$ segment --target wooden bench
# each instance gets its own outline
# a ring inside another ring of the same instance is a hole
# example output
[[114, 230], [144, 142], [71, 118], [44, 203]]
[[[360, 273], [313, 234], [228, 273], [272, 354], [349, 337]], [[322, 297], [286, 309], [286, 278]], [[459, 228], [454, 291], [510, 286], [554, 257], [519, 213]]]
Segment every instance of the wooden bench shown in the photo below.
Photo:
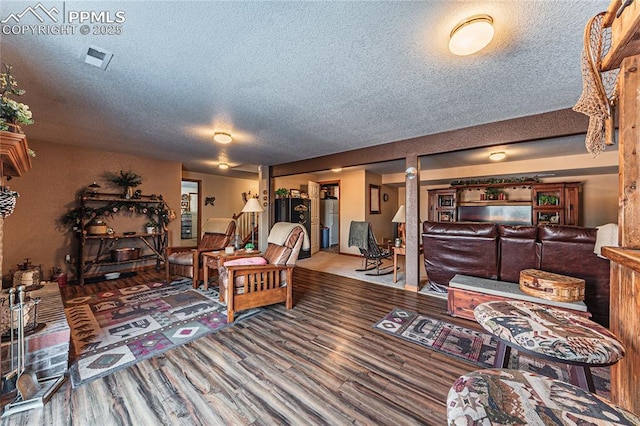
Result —
[[475, 321], [474, 313], [474, 309], [478, 304], [490, 301], [523, 300], [562, 308], [587, 317], [591, 317], [584, 302], [562, 302], [543, 299], [526, 294], [520, 290], [519, 284], [508, 282], [488, 279], [458, 274], [449, 281], [448, 298], [448, 313], [453, 316], [459, 317]]

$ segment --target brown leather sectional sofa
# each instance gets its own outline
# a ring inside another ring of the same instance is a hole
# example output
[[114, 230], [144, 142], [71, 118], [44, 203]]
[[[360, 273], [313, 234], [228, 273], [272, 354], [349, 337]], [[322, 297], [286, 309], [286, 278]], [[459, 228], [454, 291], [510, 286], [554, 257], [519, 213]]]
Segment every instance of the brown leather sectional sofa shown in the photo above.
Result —
[[596, 239], [597, 228], [590, 228], [558, 225], [514, 226], [485, 223], [457, 222], [453, 223], [431, 222], [424, 222], [422, 238], [424, 255], [424, 262], [429, 281], [446, 287], [455, 274], [461, 274], [510, 282], [518, 285], [520, 270], [533, 268], [584, 279], [585, 283], [585, 303], [594, 321], [608, 327], [609, 317], [609, 260], [598, 257], [593, 251]]

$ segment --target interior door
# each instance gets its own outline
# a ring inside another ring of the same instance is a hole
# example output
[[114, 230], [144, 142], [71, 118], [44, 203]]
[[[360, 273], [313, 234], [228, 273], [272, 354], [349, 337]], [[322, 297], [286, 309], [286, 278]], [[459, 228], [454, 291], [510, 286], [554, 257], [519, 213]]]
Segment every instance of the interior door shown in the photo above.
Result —
[[318, 252], [320, 247], [319, 240], [320, 242], [320, 185], [316, 182], [308, 181], [308, 191], [311, 204], [310, 212], [311, 230], [310, 234], [311, 246], [311, 254]]

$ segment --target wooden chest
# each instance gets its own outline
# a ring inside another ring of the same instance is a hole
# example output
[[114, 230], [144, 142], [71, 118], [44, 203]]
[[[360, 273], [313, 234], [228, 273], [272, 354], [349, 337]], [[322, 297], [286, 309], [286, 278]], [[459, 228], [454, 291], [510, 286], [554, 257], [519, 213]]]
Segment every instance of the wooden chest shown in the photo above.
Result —
[[583, 302], [563, 302], [546, 300], [529, 295], [521, 291], [517, 283], [506, 282], [462, 275], [457, 275], [449, 282], [448, 295], [448, 313], [453, 316], [459, 317], [475, 321], [473, 310], [478, 304], [490, 301], [511, 300], [524, 300], [548, 305], [563, 309], [567, 309], [574, 313], [588, 317], [592, 317]]

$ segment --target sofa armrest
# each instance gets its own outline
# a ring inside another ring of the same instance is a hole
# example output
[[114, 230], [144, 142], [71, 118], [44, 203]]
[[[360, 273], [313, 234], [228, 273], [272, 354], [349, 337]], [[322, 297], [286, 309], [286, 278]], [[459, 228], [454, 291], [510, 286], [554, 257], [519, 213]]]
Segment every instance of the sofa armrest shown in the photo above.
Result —
[[171, 247], [166, 247], [165, 250], [166, 255], [169, 256], [170, 254], [189, 251], [196, 250], [197, 250], [197, 246], [175, 246]]

